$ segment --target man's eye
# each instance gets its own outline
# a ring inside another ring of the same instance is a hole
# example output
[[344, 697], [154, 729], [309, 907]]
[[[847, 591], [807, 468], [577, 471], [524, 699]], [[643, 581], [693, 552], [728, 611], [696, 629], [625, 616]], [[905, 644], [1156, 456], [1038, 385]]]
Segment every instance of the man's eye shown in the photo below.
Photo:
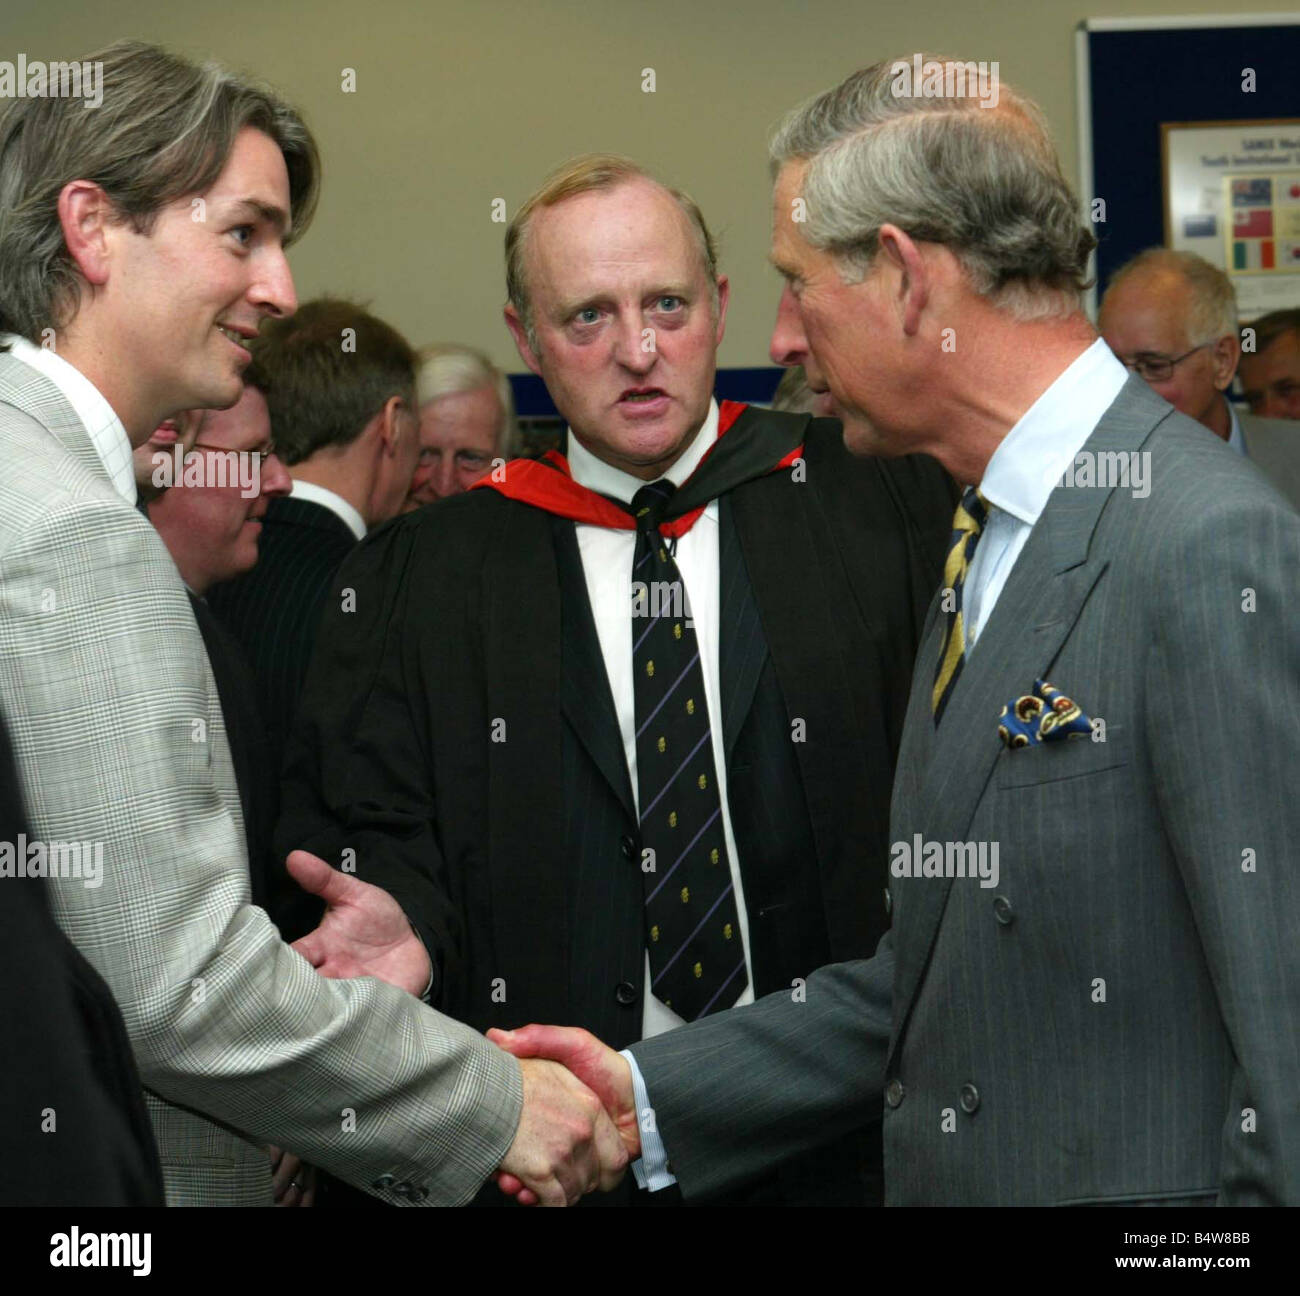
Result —
[[576, 313], [575, 317], [576, 321], [582, 324], [594, 324], [599, 319], [599, 311], [595, 308], [583, 308]]
[[472, 469], [477, 469], [488, 462], [487, 456], [477, 453], [465, 453], [460, 456], [462, 465]]
[[[252, 225], [244, 225], [236, 227], [230, 231], [237, 239], [241, 244], [246, 246], [253, 236], [254, 228]], [[242, 234], [246, 236], [242, 238], [238, 237]]]
[[418, 462], [422, 466], [426, 466], [436, 461], [437, 453], [431, 449], [422, 449], [420, 452]]
[[681, 298], [673, 295], [661, 295], [657, 300], [657, 304], [660, 309], [667, 311], [674, 311], [680, 308], [684, 304]]

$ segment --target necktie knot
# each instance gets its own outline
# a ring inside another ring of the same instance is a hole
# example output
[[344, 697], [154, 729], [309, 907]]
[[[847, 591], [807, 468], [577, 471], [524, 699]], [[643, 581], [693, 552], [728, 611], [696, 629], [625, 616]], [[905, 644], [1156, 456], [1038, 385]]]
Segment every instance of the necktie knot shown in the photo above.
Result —
[[628, 507], [635, 521], [638, 530], [657, 532], [658, 528], [669, 503], [677, 490], [673, 482], [665, 478], [643, 486], [637, 491]]
[[976, 487], [967, 487], [960, 500], [954, 519], [954, 530], [976, 536], [981, 533], [988, 517], [988, 503]]

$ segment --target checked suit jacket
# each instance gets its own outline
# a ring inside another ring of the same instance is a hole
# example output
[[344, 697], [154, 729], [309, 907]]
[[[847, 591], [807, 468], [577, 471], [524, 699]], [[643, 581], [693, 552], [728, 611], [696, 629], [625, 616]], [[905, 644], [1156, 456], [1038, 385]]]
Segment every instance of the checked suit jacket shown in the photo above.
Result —
[[[935, 730], [929, 700], [945, 622], [932, 605], [920, 652], [893, 794], [891, 840], [999, 843], [1000, 875], [995, 889], [968, 878], [893, 878], [893, 924], [873, 959], [827, 967], [809, 978], [805, 1003], [784, 994], [634, 1046], [672, 1167], [688, 1200], [729, 1186], [817, 1138], [883, 1112], [886, 1204], [1300, 1203], [1300, 805], [1293, 783], [1300, 746], [1300, 624], [1295, 610], [1300, 518], [1254, 469], [1132, 377], [1086, 442], [1086, 451], [1150, 454], [1149, 497], [1121, 488], [1057, 487], [1024, 546]], [[1031, 689], [1043, 677], [1106, 725], [1106, 741], [1076, 740], [1008, 750], [996, 734], [1001, 707]]]
[[217, 690], [182, 582], [160, 538], [140, 513], [118, 496], [79, 419], [54, 385], [21, 361], [0, 353], [0, 686], [33, 829], [45, 840], [102, 842], [103, 885], [89, 890], [80, 879], [51, 879], [48, 892], [55, 920], [109, 985], [123, 1013], [158, 1144], [169, 1204], [271, 1204], [271, 1181], [263, 1144], [276, 1143], [395, 1204], [462, 1202], [496, 1169], [514, 1137], [523, 1095], [518, 1065], [473, 1032], [377, 979], [326, 981], [281, 940], [264, 912], [253, 906], [239, 800]]
[[[438, 959], [438, 1006], [477, 1028], [551, 1021], [580, 1025], [619, 1047], [640, 1038], [644, 997], [645, 923], [638, 825], [615, 707], [594, 621], [573, 523], [489, 490], [476, 490], [408, 514], [369, 536], [342, 567], [322, 625], [286, 764], [278, 847], [304, 846], [335, 862], [350, 850], [359, 876], [390, 889]], [[883, 932], [888, 799], [919, 628], [941, 565], [953, 503], [951, 481], [931, 459], [863, 460], [847, 454], [838, 422], [803, 418], [803, 474], [783, 470], [741, 485], [719, 500], [719, 676], [729, 804], [745, 895], [756, 994], [792, 984], [829, 959], [868, 954]], [[853, 1139], [788, 1172], [763, 1200], [863, 1200], [862, 1152]]]

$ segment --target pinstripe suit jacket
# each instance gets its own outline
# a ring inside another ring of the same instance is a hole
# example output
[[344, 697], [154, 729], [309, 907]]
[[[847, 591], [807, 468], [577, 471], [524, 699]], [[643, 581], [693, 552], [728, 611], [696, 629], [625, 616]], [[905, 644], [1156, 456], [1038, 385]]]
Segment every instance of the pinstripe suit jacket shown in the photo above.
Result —
[[275, 1142], [394, 1203], [465, 1201], [499, 1163], [514, 1136], [522, 1095], [517, 1065], [470, 1030], [377, 980], [327, 981], [282, 942], [263, 911], [251, 906], [240, 806], [218, 696], [184, 588], [161, 541], [145, 519], [116, 493], [80, 422], [54, 385], [19, 360], [0, 353], [0, 683], [33, 825], [43, 840], [103, 843], [102, 885], [91, 889], [75, 878], [52, 879], [49, 890], [55, 919], [112, 988], [126, 1022], [152, 1115], [170, 1204], [270, 1204], [270, 1179], [261, 1143]]
[[[674, 1169], [688, 1197], [719, 1190], [834, 1127], [846, 1128], [884, 1106], [885, 1191], [888, 1203], [1300, 1202], [1300, 810], [1293, 779], [1300, 732], [1300, 628], [1293, 603], [1300, 562], [1300, 518], [1235, 454], [1132, 377], [1094, 431], [1086, 450], [1149, 453], [1151, 495], [1137, 499], [1129, 489], [1057, 488], [1023, 549], [936, 731], [928, 702], [944, 624], [932, 606], [918, 661], [892, 800], [892, 840], [999, 843], [998, 886], [936, 876], [893, 880], [893, 925], [872, 960], [827, 967], [809, 978], [806, 1003], [783, 994], [634, 1047]], [[1106, 738], [1006, 750], [996, 734], [1001, 707], [1045, 677], [1106, 723]]]

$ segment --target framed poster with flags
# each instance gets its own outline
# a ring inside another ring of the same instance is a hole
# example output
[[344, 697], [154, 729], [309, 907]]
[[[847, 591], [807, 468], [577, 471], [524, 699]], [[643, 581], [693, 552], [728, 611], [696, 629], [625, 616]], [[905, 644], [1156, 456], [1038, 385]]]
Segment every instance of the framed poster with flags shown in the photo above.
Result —
[[1300, 305], [1300, 117], [1231, 121], [1161, 123], [1161, 144], [1164, 208], [1164, 239], [1166, 247], [1194, 252], [1225, 271], [1233, 281], [1243, 322], [1272, 310]]

